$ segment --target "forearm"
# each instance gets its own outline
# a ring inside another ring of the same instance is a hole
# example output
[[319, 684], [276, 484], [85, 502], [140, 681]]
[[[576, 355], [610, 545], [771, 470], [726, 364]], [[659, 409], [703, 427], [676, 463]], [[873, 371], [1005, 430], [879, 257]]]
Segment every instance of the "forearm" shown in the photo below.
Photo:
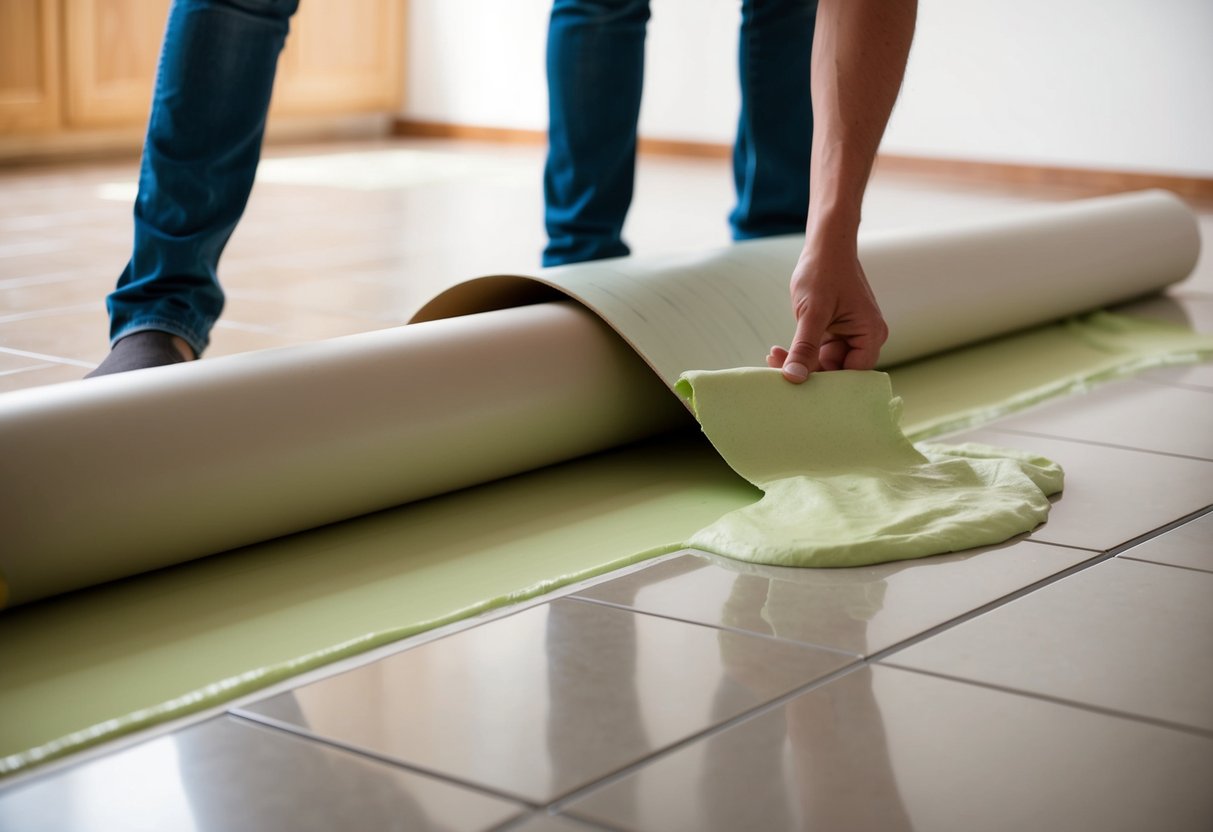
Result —
[[820, 0], [812, 60], [812, 91], [814, 122], [806, 251], [810, 256], [823, 248], [841, 245], [853, 247], [860, 219], [862, 201], [874, 158], [901, 84], [914, 29], [917, 0]]

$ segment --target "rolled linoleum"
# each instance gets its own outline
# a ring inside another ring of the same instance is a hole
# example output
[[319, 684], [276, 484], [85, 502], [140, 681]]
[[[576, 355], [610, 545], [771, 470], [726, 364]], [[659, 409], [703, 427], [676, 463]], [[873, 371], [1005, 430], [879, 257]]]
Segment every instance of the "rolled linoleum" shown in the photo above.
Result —
[[[473, 280], [441, 295], [419, 313], [420, 324], [319, 343], [24, 391], [0, 397], [0, 484], [8, 497], [0, 510], [0, 571], [11, 605], [235, 548], [615, 447], [685, 423], [685, 414], [644, 362], [670, 387], [683, 372], [759, 364], [770, 345], [786, 340], [793, 330], [786, 285], [802, 241], [791, 236], [744, 243], [714, 252], [653, 260], [625, 259], [552, 269], [537, 277], [501, 277]], [[887, 366], [1158, 290], [1187, 276], [1200, 248], [1195, 220], [1179, 199], [1159, 191], [1041, 208], [1005, 219], [936, 231], [872, 236], [861, 240], [861, 258], [893, 333], [881, 360]], [[572, 296], [595, 314], [567, 302], [538, 302]]]

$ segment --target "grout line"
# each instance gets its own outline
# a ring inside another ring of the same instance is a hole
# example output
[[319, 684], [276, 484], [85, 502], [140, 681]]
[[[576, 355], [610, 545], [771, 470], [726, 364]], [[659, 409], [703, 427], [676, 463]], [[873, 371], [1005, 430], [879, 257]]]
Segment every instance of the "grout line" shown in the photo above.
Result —
[[880, 662], [892, 655], [950, 629], [994, 610], [1073, 575], [1104, 563], [1141, 544], [1213, 511], [1213, 506], [1206, 506], [1100, 553], [1095, 556], [1012, 592], [968, 612], [874, 653], [867, 657], [868, 662]]
[[263, 727], [284, 732], [302, 739], [361, 756], [432, 779], [437, 779], [501, 799], [533, 811], [544, 809], [544, 804], [452, 775], [419, 766], [381, 752], [344, 742], [314, 733], [303, 727], [250, 711], [228, 711], [228, 716]]
[[67, 306], [47, 307], [4, 315], [0, 317], [0, 324], [41, 319], [66, 314], [89, 311], [105, 312], [104, 303], [99, 299], [95, 301]]
[[987, 429], [996, 432], [1064, 441], [1091, 446], [1104, 447], [1183, 459], [1208, 462], [1213, 461], [1211, 458], [1143, 448], [1113, 443], [1082, 439], [1040, 432], [992, 426]]
[[853, 651], [827, 645], [784, 638], [773, 634], [743, 629], [721, 624], [715, 624], [632, 607], [616, 602], [579, 596], [568, 596], [566, 599], [605, 607], [691, 626], [702, 627], [749, 637], [755, 637], [785, 645], [790, 645], [825, 651], [855, 659], [863, 658], [862, 654]]
[[985, 614], [993, 611], [1052, 584], [1111, 559], [1116, 556], [1109, 553], [1102, 553], [1018, 589], [940, 624], [873, 653], [866, 658], [870, 662], [881, 662], [890, 656]]
[[53, 272], [49, 272], [21, 277], [8, 278], [0, 279], [0, 290], [4, 290], [46, 285], [71, 281], [78, 279], [101, 279], [96, 275], [82, 274], [79, 269], [69, 269]]
[[[1096, 553], [1093, 557], [1071, 566], [916, 635], [874, 653], [854, 665], [850, 665], [824, 677], [672, 745], [562, 797], [552, 802], [549, 809], [558, 811], [591, 793], [621, 780], [640, 769], [670, 755], [691, 744], [711, 737], [747, 720], [758, 717], [781, 706], [796, 697], [863, 667], [869, 667], [904, 649], [1066, 578], [1116, 557], [1122, 552], [1163, 534], [1213, 510], [1213, 506], [1207, 506], [1105, 551], [1048, 543], [1044, 545]], [[1068, 706], [1136, 720], [1188, 733], [1194, 732], [1204, 736], [1205, 732], [1185, 726], [1060, 699], [1038, 696], [1038, 698]], [[575, 596], [576, 600], [612, 606], [616, 604]], [[1017, 694], [1021, 692], [1008, 689], [1002, 692]], [[886, 665], [911, 670], [895, 664]], [[960, 682], [971, 682], [964, 679], [954, 679]]]
[[1129, 560], [1145, 564], [1165, 567], [1206, 574], [1213, 574], [1213, 569], [1205, 569], [1198, 567], [1192, 567], [1178, 564], [1149, 560], [1144, 558], [1125, 555], [1121, 555], [1118, 559], [1125, 560]]
[[1068, 707], [1075, 709], [1138, 722], [1187, 734], [1192, 734], [1213, 740], [1213, 730], [1201, 728], [1145, 715], [1138, 714], [1032, 691], [1004, 686], [997, 684], [894, 663], [890, 663], [883, 666], [921, 675], [973, 686], [1006, 694], [1025, 697]]
[[[1101, 554], [1107, 550], [1096, 548], [1078, 546], [1050, 541], [1042, 540], [1031, 537], [1031, 532], [1026, 540], [1040, 545], [1091, 552], [1097, 554]], [[1043, 525], [1047, 527], [1047, 522]]]
[[868, 662], [858, 659], [852, 663], [797, 687], [766, 702], [755, 706], [655, 751], [592, 782], [559, 796], [547, 805], [548, 811], [561, 812], [568, 805], [577, 801], [589, 794], [624, 779], [640, 769], [672, 755], [687, 747], [715, 736], [737, 725], [778, 709], [793, 699], [866, 667]]
[[554, 817], [570, 821], [575, 829], [583, 828], [588, 832], [625, 832], [621, 828], [606, 825], [600, 821], [587, 819], [579, 815], [558, 814], [545, 811], [524, 813], [493, 828], [490, 832], [508, 832], [518, 829], [531, 820], [537, 817]]
[[17, 349], [10, 347], [0, 347], [0, 352], [62, 364], [91, 369], [95, 368], [97, 365], [93, 363], [35, 352]]
[[46, 362], [4, 371], [0, 371], [0, 377], [4, 377], [32, 371], [57, 366]]

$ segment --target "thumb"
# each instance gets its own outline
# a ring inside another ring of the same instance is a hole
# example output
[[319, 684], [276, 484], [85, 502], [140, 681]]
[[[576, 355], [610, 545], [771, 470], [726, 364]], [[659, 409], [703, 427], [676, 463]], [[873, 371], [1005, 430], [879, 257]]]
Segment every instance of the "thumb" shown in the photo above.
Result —
[[800, 383], [806, 380], [810, 374], [820, 369], [819, 352], [828, 322], [820, 304], [808, 304], [798, 317], [795, 334], [782, 367], [783, 377], [794, 383]]

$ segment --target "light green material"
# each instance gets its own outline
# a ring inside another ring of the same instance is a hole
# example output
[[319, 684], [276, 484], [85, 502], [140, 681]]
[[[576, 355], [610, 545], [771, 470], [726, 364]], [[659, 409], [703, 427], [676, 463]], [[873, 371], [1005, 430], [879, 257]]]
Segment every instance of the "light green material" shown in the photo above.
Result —
[[914, 447], [899, 429], [901, 402], [893, 396], [886, 373], [846, 371], [815, 374], [804, 385], [789, 385], [775, 369], [744, 368], [685, 374], [675, 389], [690, 401], [707, 437], [735, 471], [763, 490], [762, 500], [723, 516], [688, 539], [689, 546], [746, 561], [780, 566], [847, 567], [914, 558], [994, 544], [1028, 531], [1047, 519], [1050, 495], [1062, 490], [1062, 470], [1050, 460], [979, 445]]
[[[660, 440], [0, 613], [0, 774], [13, 772], [121, 734], [222, 703], [293, 675], [427, 629], [541, 593], [669, 550], [722, 515], [756, 502], [761, 493], [732, 472], [701, 438]], [[905, 434], [915, 439], [947, 426], [971, 425], [1031, 402], [1135, 369], [1192, 358], [1213, 347], [1213, 339], [1173, 327], [1096, 316], [1098, 336], [1080, 324], [1053, 326], [892, 369], [893, 388], [905, 401]]]
[[1183, 326], [1139, 317], [1099, 311], [889, 369], [895, 391], [904, 401], [903, 425], [907, 436], [914, 441], [978, 425], [1060, 395], [1084, 391], [1097, 384], [1124, 377], [1150, 368], [1206, 360], [1213, 355], [1213, 335], [1195, 333]]
[[675, 549], [699, 526], [756, 498], [756, 490], [735, 476], [700, 436], [688, 435], [642, 444], [221, 555], [0, 612], [0, 771], [6, 773], [116, 735], [212, 706], [296, 674], [442, 624], [543, 593], [556, 587]]

